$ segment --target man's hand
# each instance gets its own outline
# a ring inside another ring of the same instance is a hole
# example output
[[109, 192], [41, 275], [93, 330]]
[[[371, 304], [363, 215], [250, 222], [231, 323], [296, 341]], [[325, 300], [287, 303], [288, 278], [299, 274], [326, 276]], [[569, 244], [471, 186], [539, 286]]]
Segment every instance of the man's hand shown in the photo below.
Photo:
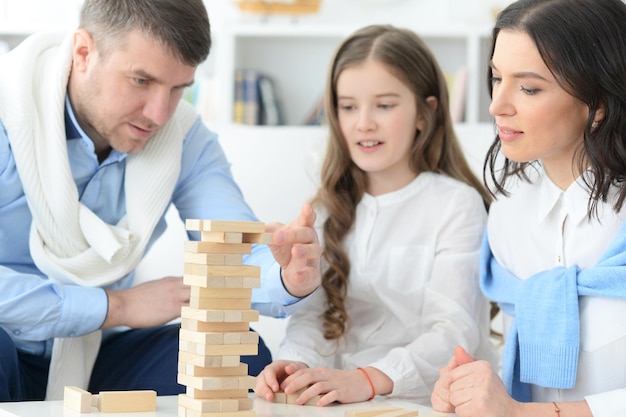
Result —
[[321, 248], [317, 234], [314, 228], [316, 215], [311, 206], [307, 203], [302, 209], [300, 214], [296, 220], [288, 225], [277, 223], [271, 223], [266, 226], [266, 231], [273, 233], [273, 244], [269, 245], [274, 257], [281, 267], [283, 283], [288, 292], [294, 296], [299, 297], [307, 296], [321, 284]]
[[189, 304], [190, 288], [183, 285], [182, 277], [167, 277], [161, 279], [147, 282], [132, 288], [117, 291], [107, 290], [109, 304], [107, 316], [102, 326], [102, 329], [123, 325], [133, 328], [142, 328], [163, 325], [180, 316], [181, 307]]

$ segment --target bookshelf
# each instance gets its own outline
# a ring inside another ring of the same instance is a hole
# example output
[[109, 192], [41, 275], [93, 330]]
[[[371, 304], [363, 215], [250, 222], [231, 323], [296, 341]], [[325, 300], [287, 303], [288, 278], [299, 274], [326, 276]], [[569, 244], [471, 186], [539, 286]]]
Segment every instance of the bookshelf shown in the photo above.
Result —
[[[232, 124], [234, 119], [235, 87], [234, 75], [239, 68], [253, 69], [271, 78], [275, 86], [275, 93], [280, 103], [285, 125], [294, 126], [305, 125], [306, 118], [320, 98], [325, 84], [328, 66], [336, 47], [348, 35], [361, 26], [312, 24], [286, 20], [269, 24], [260, 22], [225, 25], [217, 36], [215, 76], [220, 80], [218, 94], [223, 105], [217, 120], [220, 125]], [[473, 124], [487, 123], [491, 120], [488, 111], [488, 98], [485, 79], [487, 50], [489, 41], [489, 27], [456, 26], [447, 28], [421, 29], [413, 28], [425, 41], [434, 53], [444, 72], [455, 76], [461, 67], [466, 69], [467, 79], [463, 102], [464, 112], [462, 123]]]

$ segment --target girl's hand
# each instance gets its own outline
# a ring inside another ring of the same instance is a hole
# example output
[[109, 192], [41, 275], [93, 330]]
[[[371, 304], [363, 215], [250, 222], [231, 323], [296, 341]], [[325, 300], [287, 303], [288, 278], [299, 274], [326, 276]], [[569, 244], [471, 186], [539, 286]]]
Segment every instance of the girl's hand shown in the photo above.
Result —
[[284, 380], [281, 384], [282, 390], [287, 394], [293, 394], [304, 389], [296, 400], [296, 404], [304, 404], [311, 399], [319, 395], [322, 396], [316, 404], [318, 406], [325, 406], [334, 402], [347, 403], [366, 401], [371, 397], [371, 388], [367, 379], [360, 370], [340, 370], [328, 368], [308, 368], [298, 370]]
[[280, 383], [288, 376], [300, 369], [306, 369], [307, 365], [301, 362], [294, 362], [286, 360], [277, 360], [266, 366], [262, 372], [257, 377], [256, 381], [255, 394], [259, 397], [271, 402], [274, 398], [274, 394], [280, 390]]

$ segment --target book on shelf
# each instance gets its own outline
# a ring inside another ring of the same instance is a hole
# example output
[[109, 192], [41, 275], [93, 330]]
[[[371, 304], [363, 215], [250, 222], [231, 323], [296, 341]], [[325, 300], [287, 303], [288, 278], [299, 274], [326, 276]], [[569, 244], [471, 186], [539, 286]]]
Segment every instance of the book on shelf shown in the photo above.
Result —
[[233, 121], [237, 123], [251, 125], [278, 125], [282, 123], [282, 119], [279, 102], [273, 80], [268, 76], [254, 69], [237, 69], [235, 73], [235, 88], [233, 115]]
[[448, 89], [450, 113], [453, 123], [458, 123], [464, 121], [465, 109], [465, 104], [467, 92], [468, 70], [466, 66], [460, 66], [455, 73], [448, 72], [444, 74], [445, 76]]

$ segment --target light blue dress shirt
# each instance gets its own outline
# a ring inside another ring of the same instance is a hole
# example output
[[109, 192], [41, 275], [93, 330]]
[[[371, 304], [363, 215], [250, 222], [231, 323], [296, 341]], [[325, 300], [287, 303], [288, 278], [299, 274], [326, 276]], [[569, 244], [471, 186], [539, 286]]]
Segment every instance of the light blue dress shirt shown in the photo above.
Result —
[[[36, 354], [45, 354], [51, 352], [51, 338], [79, 336], [97, 330], [103, 323], [107, 313], [108, 302], [104, 289], [71, 285], [60, 285], [47, 278], [35, 265], [29, 252], [29, 232], [32, 220], [5, 129], [0, 120], [0, 325], [14, 340], [19, 349]], [[230, 166], [214, 132], [210, 131], [199, 118], [184, 139], [181, 169], [171, 200], [183, 219], [221, 219], [257, 221], [231, 174]], [[115, 150], [99, 165], [93, 143], [77, 123], [68, 99], [66, 99], [65, 116], [68, 156], [80, 201], [107, 223], [115, 224], [124, 216], [126, 203], [124, 187], [126, 155]], [[297, 309], [299, 299], [292, 296], [285, 290], [280, 277], [280, 268], [266, 245], [255, 245], [251, 254], [244, 259], [245, 263], [261, 266], [261, 288], [253, 290], [253, 307], [265, 315], [284, 317]], [[134, 272], [106, 288], [121, 289], [133, 286]], [[162, 217], [155, 229], [149, 247], [165, 231], [167, 221]], [[199, 239], [199, 232], [192, 232], [189, 239]]]

